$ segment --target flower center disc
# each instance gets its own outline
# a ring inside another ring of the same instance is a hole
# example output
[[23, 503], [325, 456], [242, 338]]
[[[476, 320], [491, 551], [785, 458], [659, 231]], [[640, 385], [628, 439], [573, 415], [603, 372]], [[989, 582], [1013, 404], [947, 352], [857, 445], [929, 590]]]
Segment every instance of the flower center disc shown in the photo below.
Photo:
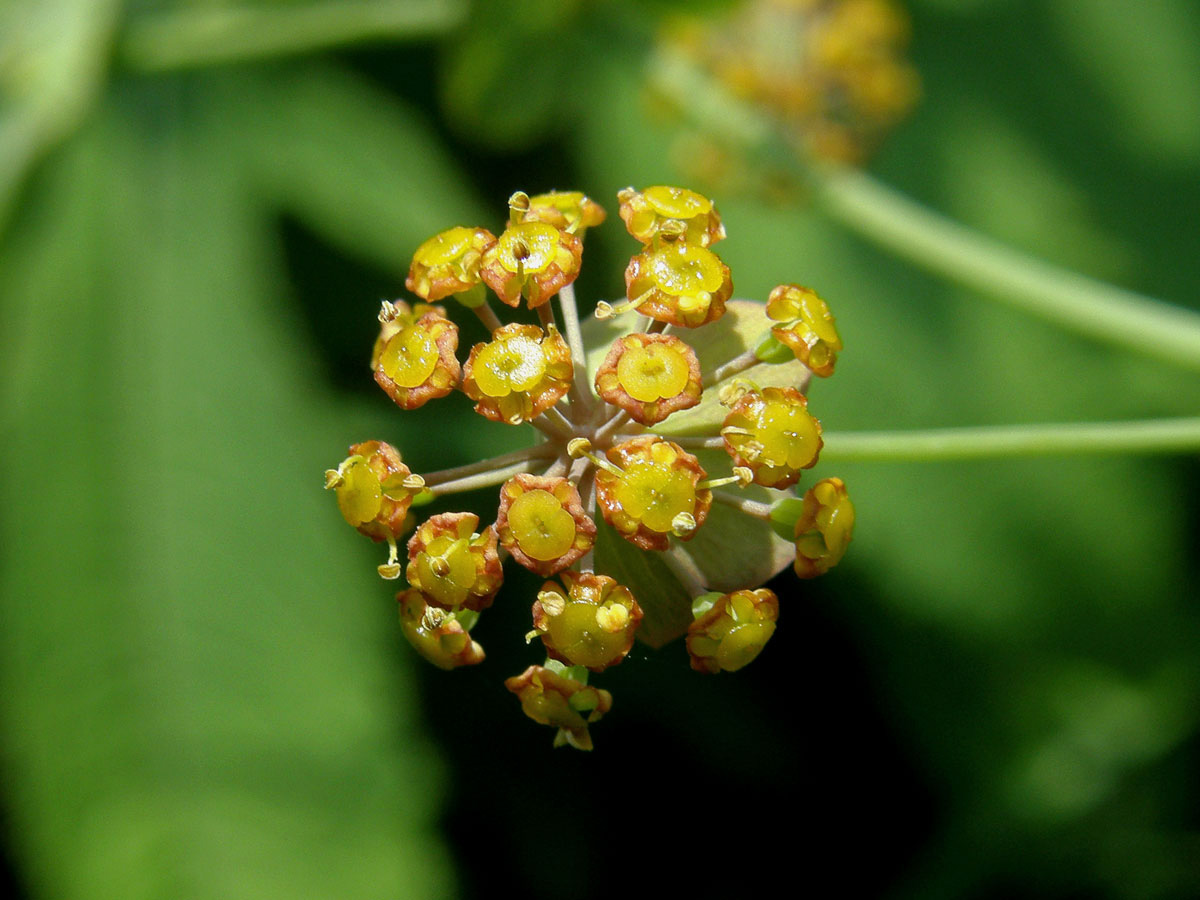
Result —
[[424, 383], [433, 372], [439, 358], [438, 348], [432, 337], [423, 329], [413, 325], [404, 329], [392, 338], [385, 347], [380, 362], [384, 372], [394, 383], [406, 388], [414, 388]]
[[470, 249], [473, 233], [473, 229], [460, 226], [449, 230], [438, 235], [421, 245], [414, 256], [422, 263], [428, 266], [443, 265], [457, 261]]
[[649, 345], [644, 347], [629, 349], [621, 356], [617, 366], [618, 381], [630, 396], [641, 402], [652, 402], [677, 396], [686, 387], [690, 373], [686, 362], [678, 352], [660, 345]]
[[801, 468], [812, 459], [818, 436], [814, 419], [803, 408], [786, 404], [768, 404], [759, 417], [756, 436], [763, 446], [763, 458], [770, 466]]
[[652, 255], [649, 267], [655, 282], [661, 290], [674, 296], [683, 296], [715, 292], [722, 286], [723, 276], [721, 266], [714, 254], [704, 248], [680, 242], [662, 248]]
[[346, 521], [355, 526], [372, 521], [378, 514], [382, 506], [382, 490], [379, 480], [364, 459], [358, 457], [342, 470], [343, 483], [336, 489], [336, 496], [339, 507]]
[[553, 262], [560, 239], [558, 230], [549, 224], [538, 222], [529, 222], [509, 227], [498, 241], [497, 257], [506, 270], [515, 273], [522, 270], [526, 272], [541, 272]]
[[550, 492], [543, 490], [532, 490], [524, 493], [514, 500], [509, 511], [509, 522], [521, 550], [533, 559], [547, 561], [559, 558], [570, 550], [576, 537], [576, 529], [574, 519]]
[[664, 217], [684, 219], [708, 213], [712, 207], [711, 202], [701, 195], [688, 189], [668, 186], [653, 186], [643, 191], [643, 196], [652, 209]]
[[633, 463], [627, 470], [616, 486], [614, 495], [623, 510], [634, 518], [639, 520], [650, 530], [662, 533], [670, 533], [674, 518], [681, 512], [693, 513], [696, 499], [694, 486], [688, 473], [666, 469], [649, 462]]
[[522, 336], [516, 336], [502, 342], [496, 342], [486, 345], [478, 355], [475, 377], [476, 383], [483, 392], [492, 397], [503, 397], [514, 391], [526, 392], [532, 389], [541, 381], [546, 371], [546, 358], [538, 340]]

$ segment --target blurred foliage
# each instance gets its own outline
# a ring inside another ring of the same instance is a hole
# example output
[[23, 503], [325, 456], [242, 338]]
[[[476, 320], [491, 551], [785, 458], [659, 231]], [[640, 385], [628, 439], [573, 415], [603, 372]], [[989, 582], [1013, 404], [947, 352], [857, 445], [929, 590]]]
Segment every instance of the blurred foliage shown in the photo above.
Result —
[[[365, 364], [380, 296], [399, 293], [412, 248], [451, 221], [498, 226], [510, 191], [581, 187], [602, 203], [624, 185], [679, 181], [687, 145], [645, 88], [645, 64], [661, 14], [697, 4], [596, 0], [482, 3], [132, 2], [10, 0], [0, 7], [0, 799], [16, 885], [32, 898], [485, 896], [504, 883], [529, 896], [599, 896], [658, 887], [749, 895], [768, 883], [705, 848], [711, 841], [792, 865], [798, 888], [837, 880], [840, 893], [895, 897], [1185, 898], [1200, 894], [1200, 630], [1196, 459], [1063, 459], [840, 467], [859, 508], [859, 532], [842, 569], [813, 586], [780, 575], [781, 627], [763, 657], [737, 676], [704, 679], [687, 670], [681, 647], [636, 651], [603, 681], [616, 697], [590, 758], [554, 753], [499, 684], [535, 658], [500, 638], [528, 628], [527, 608], [496, 609], [476, 633], [490, 654], [479, 672], [429, 673], [402, 642], [389, 590], [320, 487], [321, 473], [356, 439], [387, 438], [418, 471], [509, 448], [506, 430], [471, 417], [464, 397], [402, 417], [372, 385]], [[1200, 187], [1200, 9], [1184, 0], [1128, 6], [1103, 0], [912, 0], [914, 50], [924, 101], [871, 165], [883, 179], [980, 230], [1084, 272], [1195, 308]], [[1195, 415], [1197, 378], [1062, 334], [893, 261], [826, 221], [800, 197], [718, 194], [738, 296], [760, 299], [780, 280], [810, 283], [831, 301], [846, 345], [836, 377], [814, 387], [812, 407], [829, 430]], [[617, 296], [631, 242], [612, 223], [591, 233], [580, 291], [589, 298]], [[651, 866], [636, 885], [614, 843]]]

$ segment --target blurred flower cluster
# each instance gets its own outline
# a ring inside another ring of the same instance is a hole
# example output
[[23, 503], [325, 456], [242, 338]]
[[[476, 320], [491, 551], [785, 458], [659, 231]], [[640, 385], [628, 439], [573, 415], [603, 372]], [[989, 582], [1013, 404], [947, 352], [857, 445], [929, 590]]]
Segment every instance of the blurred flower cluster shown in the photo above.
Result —
[[[917, 73], [903, 56], [910, 36], [906, 14], [889, 0], [745, 0], [720, 17], [711, 15], [672, 19], [659, 40], [659, 58], [702, 74], [737, 102], [768, 118], [801, 158], [860, 163], [913, 107], [919, 92]], [[745, 184], [749, 178], [772, 178], [770, 167], [741, 165], [738, 147], [726, 140], [730, 136], [708, 122], [684, 131], [677, 147], [679, 161], [696, 178], [737, 190], [777, 186]], [[685, 96], [697, 88], [664, 92], [663, 98], [686, 119], [705, 100]]]
[[[691, 666], [701, 672], [736, 671], [754, 659], [775, 631], [779, 599], [760, 583], [779, 570], [778, 535], [787, 536], [788, 558], [800, 578], [819, 576], [840, 561], [853, 532], [854, 510], [840, 478], [819, 479], [800, 497], [791, 490], [819, 458], [822, 425], [808, 410], [808, 378], [832, 375], [842, 346], [831, 312], [816, 292], [796, 284], [781, 284], [763, 304], [733, 299], [732, 273], [712, 248], [727, 235], [712, 201], [688, 189], [662, 185], [618, 194], [620, 218], [639, 245], [625, 272], [627, 296], [620, 304], [596, 303], [596, 320], [582, 327], [574, 293], [586, 231], [607, 218], [604, 209], [579, 192], [511, 196], [508, 221], [499, 237], [482, 227], [455, 227], [433, 236], [416, 250], [405, 286], [423, 302], [384, 302], [371, 364], [377, 383], [401, 409], [411, 410], [459, 389], [485, 419], [528, 428], [533, 442], [526, 448], [451, 469], [412, 473], [397, 449], [376, 439], [354, 444], [326, 479], [348, 524], [390, 549], [379, 575], [408, 582], [398, 596], [403, 633], [423, 657], [445, 669], [480, 663], [485, 653], [470, 631], [503, 587], [506, 558], [548, 580], [532, 600], [530, 641], [540, 640], [547, 659], [505, 682], [530, 718], [557, 729], [556, 743], [591, 749], [589, 725], [611, 709], [612, 695], [588, 684], [588, 677], [624, 660], [646, 618], [669, 621], [668, 599], [651, 580], [597, 569], [596, 554], [607, 543], [657, 557], [691, 604], [683, 627], [661, 624], [652, 644], [685, 634]], [[441, 512], [414, 526], [413, 510], [460, 491], [498, 488], [497, 513], [490, 524], [467, 512]], [[458, 327], [437, 302], [448, 297], [475, 312], [492, 336], [458, 360]], [[688, 552], [688, 544], [708, 525], [716, 547], [758, 533], [760, 549], [741, 561]], [[535, 310], [539, 324], [501, 323], [487, 292], [505, 305]], [[403, 564], [399, 542], [411, 530]], [[711, 517], [715, 506], [733, 515]]]

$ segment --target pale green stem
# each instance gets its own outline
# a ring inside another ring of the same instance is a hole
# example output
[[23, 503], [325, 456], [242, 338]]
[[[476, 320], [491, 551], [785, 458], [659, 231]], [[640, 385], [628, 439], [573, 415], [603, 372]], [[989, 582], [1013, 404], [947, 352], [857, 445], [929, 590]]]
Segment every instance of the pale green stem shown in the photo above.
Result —
[[683, 448], [691, 450], [696, 449], [722, 449], [725, 445], [725, 441], [723, 437], [719, 436], [672, 436], [669, 439]]
[[569, 435], [574, 432], [574, 427], [564, 414], [555, 407], [550, 407], [541, 414], [545, 419], [563, 433]]
[[754, 349], [749, 349], [715, 369], [703, 380], [702, 385], [705, 390], [752, 367], [760, 362]]
[[1200, 421], [1200, 417], [1127, 422], [1051, 424], [1011, 426], [989, 426], [902, 432], [829, 432], [824, 435], [823, 462], [966, 460], [970, 459], [1095, 454], [1111, 455], [1134, 454], [1183, 454], [1200, 453]]
[[543, 443], [461, 466], [437, 471], [423, 476], [427, 486], [432, 488], [437, 485], [528, 460], [542, 460], [557, 455], [557, 451], [551, 444]]
[[430, 492], [435, 496], [472, 490], [501, 484], [517, 474], [532, 472], [541, 467], [541, 462], [536, 459], [530, 459], [501, 468], [484, 472], [435, 485], [429, 488]]
[[124, 64], [140, 71], [173, 70], [301, 54], [365, 41], [421, 38], [445, 33], [459, 24], [467, 13], [467, 4], [458, 0], [315, 0], [309, 3], [266, 6], [205, 6], [142, 14], [131, 21], [117, 53]]
[[630, 420], [630, 415], [627, 411], [622, 409], [599, 428], [595, 433], [595, 443], [601, 443], [607, 440]]
[[770, 521], [772, 505], [752, 500], [740, 496], [722, 491], [712, 491], [713, 499], [725, 505], [730, 506], [747, 515]]
[[1200, 313], [1102, 283], [1008, 248], [922, 206], [863, 172], [841, 168], [813, 170], [813, 189], [819, 205], [832, 217], [858, 234], [916, 264], [1016, 308], [1038, 316], [1077, 333], [1151, 356], [1196, 371], [1200, 371]]
[[694, 598], [708, 592], [706, 579], [693, 558], [678, 542], [672, 542], [667, 550], [661, 553], [660, 557], [688, 593], [690, 597]]
[[578, 310], [573, 284], [569, 284], [558, 291], [558, 296], [568, 343], [571, 353], [573, 369], [573, 378], [570, 394], [572, 409], [572, 418], [577, 421], [583, 421], [590, 409], [590, 389], [588, 383], [587, 363]]

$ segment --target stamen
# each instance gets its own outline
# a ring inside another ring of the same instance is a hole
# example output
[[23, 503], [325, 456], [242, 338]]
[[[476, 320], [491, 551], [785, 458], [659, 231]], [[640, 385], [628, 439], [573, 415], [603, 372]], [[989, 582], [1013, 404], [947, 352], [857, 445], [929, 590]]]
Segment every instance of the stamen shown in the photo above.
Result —
[[389, 546], [389, 553], [388, 562], [377, 567], [377, 571], [381, 578], [388, 580], [394, 580], [398, 579], [401, 573], [401, 567], [398, 562], [398, 548], [395, 540], [392, 536], [388, 535], [386, 539]]
[[390, 301], [384, 300], [381, 305], [381, 309], [377, 317], [379, 322], [383, 324], [394, 320], [399, 314], [397, 307]]
[[713, 496], [714, 500], [732, 507], [745, 514], [771, 522], [772, 505], [751, 500], [735, 495], [714, 491]]
[[568, 441], [567, 450], [569, 455], [574, 459], [586, 458], [594, 465], [618, 477], [622, 477], [625, 472], [605, 457], [596, 454], [591, 451], [592, 444], [588, 439], [580, 437]]
[[[695, 517], [691, 513], [685, 512], [680, 512], [672, 519], [671, 526], [671, 531], [676, 537], [685, 538], [694, 533], [697, 527], [697, 523]], [[696, 486], [701, 488], [703, 483]]]
[[337, 469], [329, 469], [324, 472], [324, 487], [326, 490], [338, 488], [346, 481], [340, 467]]

